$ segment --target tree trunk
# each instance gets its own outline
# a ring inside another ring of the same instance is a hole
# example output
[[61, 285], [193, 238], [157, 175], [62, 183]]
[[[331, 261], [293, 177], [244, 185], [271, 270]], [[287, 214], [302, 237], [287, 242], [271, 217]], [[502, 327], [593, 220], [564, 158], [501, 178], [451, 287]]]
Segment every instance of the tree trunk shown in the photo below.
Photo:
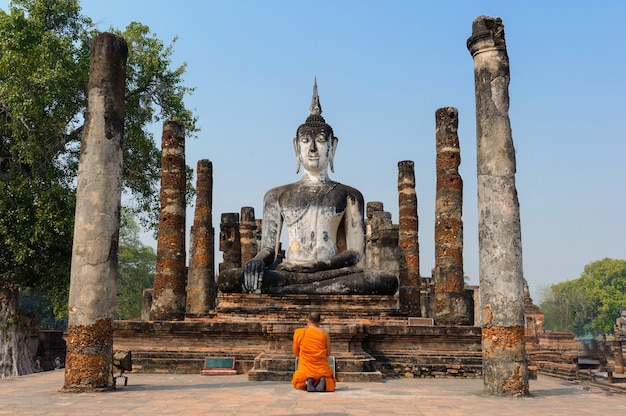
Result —
[[34, 363], [32, 358], [29, 353], [28, 346], [29, 332], [31, 320], [26, 317], [19, 314], [18, 305], [18, 291], [16, 288], [0, 287], [0, 379], [11, 378], [17, 376], [29, 374], [34, 372]]

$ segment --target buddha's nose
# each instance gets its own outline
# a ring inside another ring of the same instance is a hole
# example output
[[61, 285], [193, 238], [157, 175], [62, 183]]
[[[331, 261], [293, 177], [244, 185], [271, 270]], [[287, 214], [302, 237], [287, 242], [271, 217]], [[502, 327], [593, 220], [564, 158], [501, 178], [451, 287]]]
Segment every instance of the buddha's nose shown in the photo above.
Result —
[[317, 144], [315, 140], [313, 140], [312, 139], [311, 144], [309, 151], [313, 153], [317, 152]]

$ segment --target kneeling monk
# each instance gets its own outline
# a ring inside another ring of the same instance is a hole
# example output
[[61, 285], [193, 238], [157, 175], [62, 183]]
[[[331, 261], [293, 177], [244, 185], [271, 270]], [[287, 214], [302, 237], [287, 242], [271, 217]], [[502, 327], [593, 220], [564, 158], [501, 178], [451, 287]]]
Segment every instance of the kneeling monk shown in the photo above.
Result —
[[319, 312], [309, 312], [307, 319], [307, 327], [295, 329], [292, 348], [294, 353], [298, 357], [298, 366], [292, 378], [292, 383], [295, 388], [305, 390], [309, 392], [317, 391], [319, 392], [324, 391], [331, 392], [335, 390], [335, 385], [336, 381], [331, 370], [328, 360], [331, 351], [330, 344], [330, 336], [324, 329], [320, 328], [321, 317]]

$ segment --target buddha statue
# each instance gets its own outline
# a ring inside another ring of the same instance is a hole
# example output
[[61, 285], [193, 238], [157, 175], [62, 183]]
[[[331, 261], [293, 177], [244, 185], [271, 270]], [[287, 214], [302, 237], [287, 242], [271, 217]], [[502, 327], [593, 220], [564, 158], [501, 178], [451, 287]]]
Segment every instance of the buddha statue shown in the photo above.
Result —
[[[393, 273], [361, 267], [365, 248], [364, 203], [362, 194], [356, 189], [331, 180], [327, 168], [334, 172], [333, 162], [338, 140], [333, 131], [321, 115], [322, 111], [315, 81], [309, 117], [299, 128], [293, 142], [297, 163], [297, 174], [303, 167], [303, 174], [299, 181], [271, 189], [264, 195], [261, 247], [257, 255], [242, 268], [223, 271], [218, 278], [219, 289], [225, 293], [313, 294], [360, 294], [393, 295], [398, 289], [398, 279]], [[283, 222], [288, 230], [289, 243], [283, 260], [277, 259]]]

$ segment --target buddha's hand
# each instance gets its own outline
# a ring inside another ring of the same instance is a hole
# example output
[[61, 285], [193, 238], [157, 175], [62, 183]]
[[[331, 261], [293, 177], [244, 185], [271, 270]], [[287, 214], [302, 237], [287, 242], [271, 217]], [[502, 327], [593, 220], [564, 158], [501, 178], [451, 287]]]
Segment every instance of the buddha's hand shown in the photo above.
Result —
[[261, 288], [263, 273], [265, 269], [265, 261], [258, 259], [253, 259], [244, 264], [244, 274], [243, 287], [246, 292], [254, 291]]

